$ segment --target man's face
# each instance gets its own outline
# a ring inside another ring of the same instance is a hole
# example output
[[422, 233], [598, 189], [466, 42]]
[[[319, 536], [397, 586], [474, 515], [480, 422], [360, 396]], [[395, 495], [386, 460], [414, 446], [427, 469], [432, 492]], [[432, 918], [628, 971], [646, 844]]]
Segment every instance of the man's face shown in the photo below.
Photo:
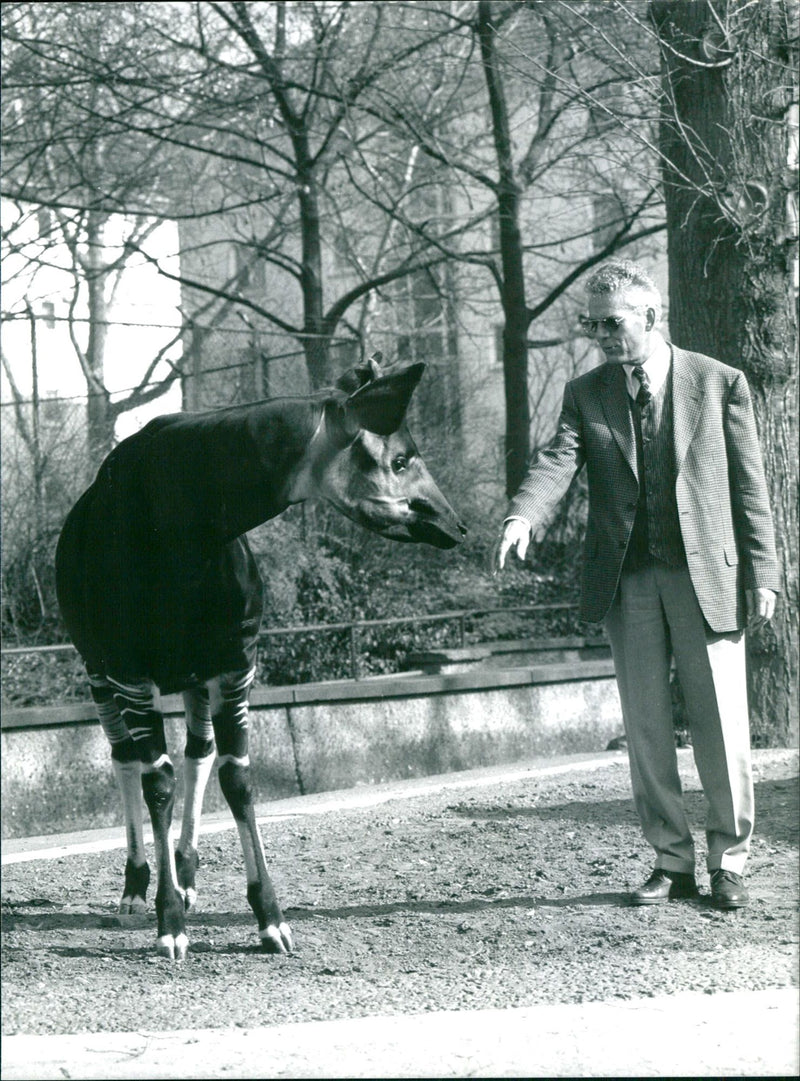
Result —
[[632, 364], [644, 361], [650, 353], [650, 336], [655, 320], [653, 309], [637, 305], [637, 297], [627, 297], [622, 293], [591, 296], [584, 328], [597, 342], [609, 363]]

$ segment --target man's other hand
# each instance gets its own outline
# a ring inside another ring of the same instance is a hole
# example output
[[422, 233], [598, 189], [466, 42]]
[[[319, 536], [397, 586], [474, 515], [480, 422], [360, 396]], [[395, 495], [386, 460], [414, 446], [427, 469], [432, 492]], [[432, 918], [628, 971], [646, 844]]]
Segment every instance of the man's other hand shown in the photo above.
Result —
[[760, 628], [770, 621], [775, 611], [776, 599], [776, 593], [768, 588], [760, 587], [746, 590], [747, 628], [753, 630]]

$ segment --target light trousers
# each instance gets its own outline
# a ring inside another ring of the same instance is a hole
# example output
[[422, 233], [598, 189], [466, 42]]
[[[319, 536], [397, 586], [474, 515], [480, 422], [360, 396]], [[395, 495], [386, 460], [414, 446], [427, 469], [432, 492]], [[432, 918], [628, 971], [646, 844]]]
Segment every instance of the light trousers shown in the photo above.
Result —
[[655, 866], [670, 871], [695, 873], [695, 848], [685, 810], [675, 747], [670, 678], [673, 657], [685, 702], [695, 760], [706, 801], [707, 868], [711, 871], [721, 868], [741, 874], [746, 861], [753, 827], [754, 805], [743, 630], [725, 636], [712, 633], [704, 619], [688, 572], [652, 559], [646, 567], [622, 574], [615, 599], [605, 621], [615, 667], [627, 739], [634, 802], [646, 840], [656, 852]]

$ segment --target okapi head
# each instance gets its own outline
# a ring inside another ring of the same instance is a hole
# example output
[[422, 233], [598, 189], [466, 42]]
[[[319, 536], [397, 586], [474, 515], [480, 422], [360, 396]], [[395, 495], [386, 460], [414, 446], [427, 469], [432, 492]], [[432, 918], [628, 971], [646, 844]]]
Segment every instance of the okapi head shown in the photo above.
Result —
[[424, 543], [444, 549], [457, 545], [467, 531], [434, 481], [407, 428], [405, 416], [412, 395], [426, 366], [419, 363], [391, 372], [382, 372], [378, 366], [380, 354], [373, 356], [368, 367], [353, 368], [339, 379], [334, 394], [325, 401], [321, 423], [310, 446], [307, 477], [311, 480], [311, 494], [326, 501], [364, 528], [395, 541]]

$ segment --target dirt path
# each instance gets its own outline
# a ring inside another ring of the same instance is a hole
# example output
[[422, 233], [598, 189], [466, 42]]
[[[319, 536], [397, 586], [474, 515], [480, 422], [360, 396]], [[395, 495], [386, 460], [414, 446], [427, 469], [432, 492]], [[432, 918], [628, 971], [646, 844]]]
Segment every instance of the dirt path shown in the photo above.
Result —
[[[122, 852], [110, 851], [6, 865], [2, 877], [2, 1022], [4, 1035], [270, 1026], [287, 1022], [560, 1003], [611, 1002], [679, 992], [718, 992], [795, 987], [798, 968], [798, 754], [792, 751], [755, 751], [757, 824], [749, 870], [752, 906], [736, 913], [718, 913], [704, 900], [642, 909], [626, 906], [625, 893], [646, 877], [651, 861], [633, 815], [626, 758], [616, 752], [599, 768], [429, 792], [372, 806], [298, 817], [263, 828], [275, 884], [296, 934], [296, 953], [285, 958], [262, 955], [244, 896], [243, 865], [234, 829], [204, 838], [197, 910], [190, 918], [191, 953], [177, 965], [154, 956], [155, 920], [147, 916], [123, 927], [114, 913], [121, 887]], [[703, 800], [689, 750], [679, 752], [691, 822], [702, 839]], [[701, 850], [697, 861], [702, 887], [708, 891]]]

